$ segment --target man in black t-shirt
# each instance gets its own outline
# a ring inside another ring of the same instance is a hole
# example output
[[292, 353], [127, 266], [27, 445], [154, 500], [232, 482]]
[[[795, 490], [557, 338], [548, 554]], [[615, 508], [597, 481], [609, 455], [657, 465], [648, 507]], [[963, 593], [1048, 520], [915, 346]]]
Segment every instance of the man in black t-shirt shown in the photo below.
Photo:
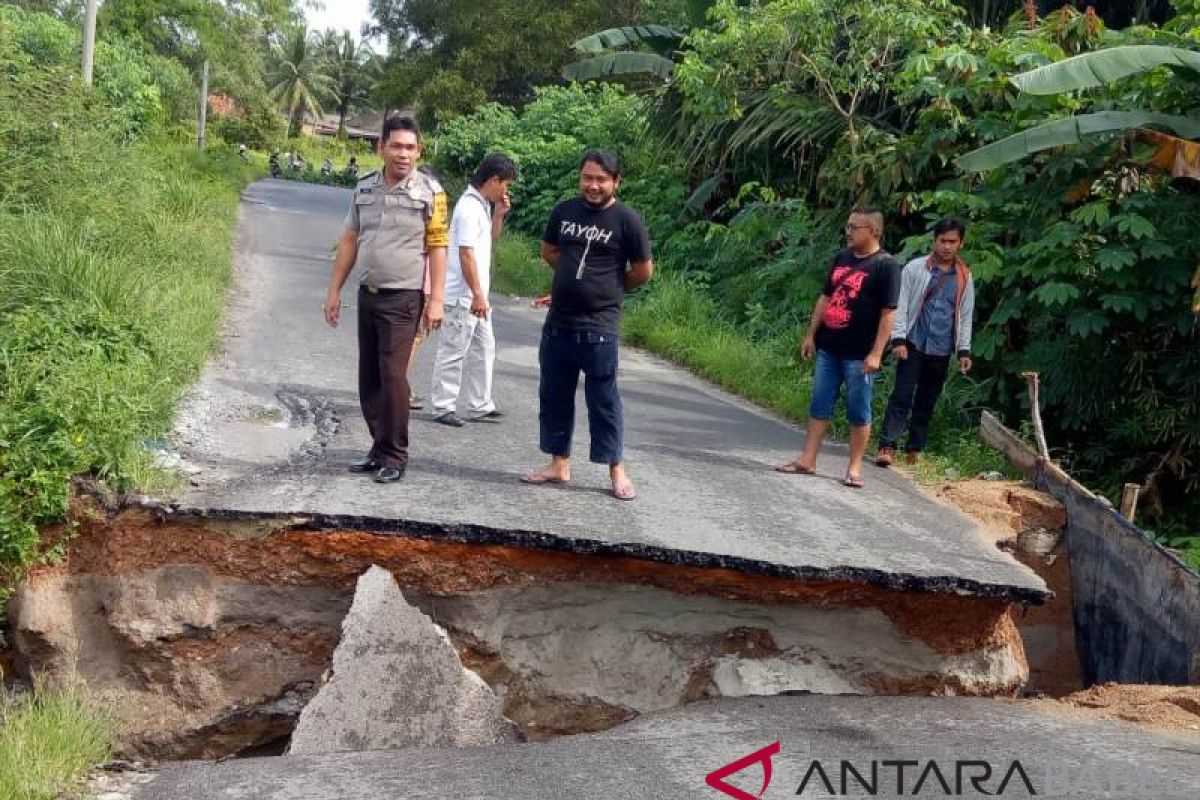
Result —
[[876, 208], [855, 209], [845, 227], [847, 248], [835, 256], [813, 313], [809, 331], [801, 347], [801, 356], [807, 360], [817, 355], [804, 451], [796, 460], [775, 468], [789, 474], [813, 474], [821, 445], [843, 384], [847, 414], [851, 426], [849, 463], [843, 484], [860, 489], [863, 459], [870, 436], [872, 384], [879, 371], [899, 298], [901, 269], [895, 259], [881, 247], [883, 216]]
[[540, 378], [540, 448], [552, 457], [551, 462], [521, 478], [531, 484], [564, 483], [570, 481], [570, 459], [578, 376], [583, 371], [591, 441], [590, 461], [609, 465], [614, 498], [633, 501], [637, 494], [624, 466], [622, 450], [623, 416], [617, 381], [619, 320], [625, 292], [647, 282], [653, 271], [649, 235], [641, 216], [615, 198], [621, 175], [615, 155], [602, 151], [588, 151], [580, 165], [580, 196], [560, 203], [552, 210], [543, 239], [541, 256], [554, 271], [550, 310], [543, 331], [539, 350]]

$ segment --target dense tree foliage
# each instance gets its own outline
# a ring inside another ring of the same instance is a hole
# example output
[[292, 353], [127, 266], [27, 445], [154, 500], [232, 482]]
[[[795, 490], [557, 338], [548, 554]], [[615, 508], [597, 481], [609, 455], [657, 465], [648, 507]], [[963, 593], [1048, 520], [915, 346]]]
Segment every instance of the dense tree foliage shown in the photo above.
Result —
[[[613, 139], [625, 152], [653, 154], [654, 169], [688, 175], [695, 216], [690, 222], [677, 193], [637, 198], [653, 222], [659, 255], [668, 269], [689, 273], [730, 321], [767, 339], [788, 333], [807, 315], [846, 211], [855, 204], [880, 204], [889, 218], [887, 245], [906, 256], [926, 246], [929, 222], [945, 212], [962, 215], [970, 225], [967, 255], [980, 282], [976, 377], [951, 391], [951, 401], [967, 407], [992, 407], [1017, 426], [1029, 417], [1021, 371], [1041, 372], [1047, 424], [1056, 455], [1083, 479], [1113, 494], [1125, 480], [1143, 484], [1145, 512], [1152, 525], [1196, 527], [1200, 466], [1200, 323], [1193, 309], [1200, 241], [1189, 232], [1200, 215], [1200, 193], [1194, 181], [1178, 180], [1148, 164], [1155, 148], [1122, 134], [1097, 135], [1071, 147], [1057, 147], [977, 176], [960, 172], [954, 160], [979, 146], [1067, 115], [1142, 109], [1164, 114], [1194, 115], [1200, 106], [1200, 83], [1161, 67], [1083, 92], [1043, 96], [1021, 93], [1009, 81], [1015, 74], [1077, 54], [1125, 44], [1195, 46], [1200, 34], [1191, 0], [1163, 25], [1111, 29], [1093, 10], [1049, 9], [1030, 23], [1023, 12], [1001, 28], [972, 25], [973, 11], [945, 0], [720, 0], [683, 42], [671, 80], [661, 91], [657, 124], [638, 139]], [[524, 152], [544, 122], [491, 106], [451, 126], [456, 153], [466, 130], [491, 130], [483, 144]], [[541, 187], [552, 170], [541, 160], [524, 156], [522, 182]], [[564, 152], [554, 171], [569, 173], [570, 156]], [[553, 185], [568, 192], [570, 182], [561, 176]]]
[[680, 19], [687, 5], [681, 0], [496, 0], [484, 4], [470, 0], [371, 0], [376, 32], [385, 37], [391, 46], [388, 67], [382, 90], [389, 106], [413, 108], [426, 124], [444, 121], [490, 101], [519, 105], [531, 98], [534, 86], [558, 82], [561, 68], [575, 59], [569, 44], [586, 34], [612, 26]]

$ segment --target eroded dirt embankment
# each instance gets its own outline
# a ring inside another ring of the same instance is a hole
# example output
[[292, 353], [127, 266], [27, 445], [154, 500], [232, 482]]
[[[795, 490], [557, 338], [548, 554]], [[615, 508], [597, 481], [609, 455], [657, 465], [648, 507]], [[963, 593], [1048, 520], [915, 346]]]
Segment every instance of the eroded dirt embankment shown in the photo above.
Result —
[[626, 558], [442, 541], [361, 530], [310, 530], [297, 520], [238, 520], [172, 516], [139, 507], [110, 513], [83, 501], [76, 506], [77, 533], [63, 562], [33, 572], [13, 603], [13, 636], [23, 668], [65, 675], [72, 671], [119, 698], [127, 725], [126, 750], [143, 757], [210, 757], [269, 747], [285, 737], [329, 664], [357, 577], [375, 563], [391, 572], [407, 597], [447, 630], [464, 660], [504, 697], [505, 712], [529, 739], [606, 728], [640, 713], [668, 708], [704, 697], [785, 692], [1012, 695], [1028, 678], [1023, 648], [1007, 601], [948, 593], [906, 592], [847, 581], [798, 581]]

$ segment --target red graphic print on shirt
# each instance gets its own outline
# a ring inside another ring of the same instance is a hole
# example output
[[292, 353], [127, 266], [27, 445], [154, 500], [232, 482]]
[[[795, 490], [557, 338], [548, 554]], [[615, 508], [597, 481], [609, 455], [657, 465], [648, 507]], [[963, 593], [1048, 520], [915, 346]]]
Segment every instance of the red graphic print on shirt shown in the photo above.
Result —
[[858, 297], [868, 276], [868, 272], [848, 266], [837, 266], [831, 278], [835, 288], [824, 314], [823, 324], [830, 329], [843, 329], [849, 326], [851, 318], [851, 305]]

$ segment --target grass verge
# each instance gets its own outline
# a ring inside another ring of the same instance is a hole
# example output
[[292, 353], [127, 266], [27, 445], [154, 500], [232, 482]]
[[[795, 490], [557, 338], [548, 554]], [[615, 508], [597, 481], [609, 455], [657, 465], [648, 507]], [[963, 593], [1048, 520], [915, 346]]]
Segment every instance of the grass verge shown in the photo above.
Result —
[[196, 377], [215, 340], [230, 274], [231, 246], [240, 190], [255, 173], [225, 147], [200, 156], [191, 147], [163, 140], [119, 147], [83, 133], [79, 138], [94, 146], [85, 162], [77, 162], [70, 151], [60, 153], [61, 168], [48, 166], [27, 195], [0, 206], [0, 407], [0, 602], [28, 564], [46, 556], [38, 527], [61, 520], [67, 508], [69, 479], [77, 475], [92, 475], [119, 489], [142, 483], [153, 473], [143, 441], [166, 434], [181, 390]]
[[40, 685], [30, 694], [14, 695], [0, 688], [0, 796], [8, 800], [55, 800], [67, 794], [90, 768], [109, 759], [115, 728], [113, 716], [78, 684], [57, 688]]
[[493, 286], [498, 291], [509, 295], [534, 296], [550, 291], [552, 272], [541, 259], [539, 253], [539, 243], [531, 238], [512, 231], [506, 231], [496, 244], [494, 252]]

